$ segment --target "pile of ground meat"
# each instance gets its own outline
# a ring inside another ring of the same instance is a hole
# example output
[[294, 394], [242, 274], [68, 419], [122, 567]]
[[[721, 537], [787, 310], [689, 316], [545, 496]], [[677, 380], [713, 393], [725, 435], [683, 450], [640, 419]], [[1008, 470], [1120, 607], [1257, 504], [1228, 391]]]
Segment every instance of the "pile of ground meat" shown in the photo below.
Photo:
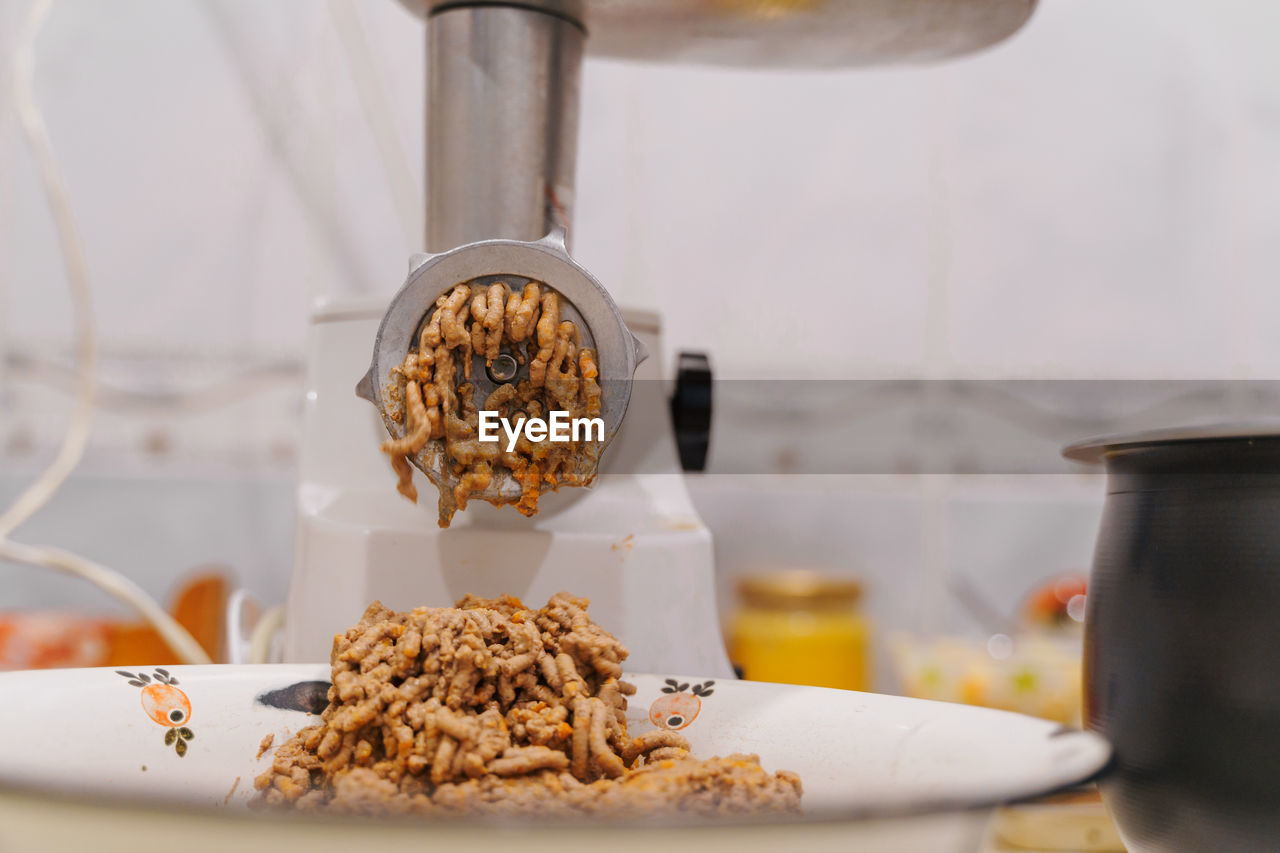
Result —
[[329, 703], [318, 724], [302, 729], [274, 753], [272, 767], [255, 780], [259, 804], [358, 814], [603, 815], [629, 818], [668, 812], [698, 815], [799, 812], [801, 783], [793, 772], [766, 773], [753, 754], [697, 760], [680, 734], [659, 729], [631, 737], [624, 714], [634, 687], [620, 678], [627, 649], [588, 617], [586, 601], [560, 592], [539, 610], [529, 610], [516, 598], [463, 598], [455, 608], [421, 608], [398, 614], [375, 602], [353, 628], [335, 638]]

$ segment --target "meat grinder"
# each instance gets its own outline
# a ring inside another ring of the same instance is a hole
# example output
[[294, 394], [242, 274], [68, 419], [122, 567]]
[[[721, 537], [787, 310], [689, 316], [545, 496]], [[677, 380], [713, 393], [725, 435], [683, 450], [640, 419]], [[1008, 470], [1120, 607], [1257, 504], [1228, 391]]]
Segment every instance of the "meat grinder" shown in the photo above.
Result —
[[[567, 254], [572, 233], [580, 83], [584, 56], [739, 66], [828, 68], [937, 60], [982, 49], [1018, 31], [1036, 5], [1033, 0], [402, 0], [426, 21], [426, 252], [409, 260], [409, 277], [393, 301], [328, 301], [318, 306], [312, 319], [297, 504], [295, 560], [287, 605], [284, 656], [293, 662], [327, 659], [334, 632], [356, 621], [371, 599], [395, 608], [448, 605], [465, 594], [514, 594], [537, 606], [560, 589], [591, 598], [593, 615], [630, 647], [632, 671], [729, 676], [717, 615], [711, 535], [693, 507], [680, 472], [663, 382], [660, 317], [617, 308], [607, 291]], [[397, 494], [387, 459], [377, 448], [388, 432], [376, 386], [381, 372], [404, 352], [373, 354], [374, 369], [360, 379], [378, 341], [403, 341], [433, 308], [437, 295], [461, 282], [497, 275], [562, 287], [598, 348], [612, 440], [594, 487], [543, 495], [541, 512], [532, 518], [476, 501], [446, 529], [437, 528], [434, 491], [421, 475], [423, 499], [415, 506]]]

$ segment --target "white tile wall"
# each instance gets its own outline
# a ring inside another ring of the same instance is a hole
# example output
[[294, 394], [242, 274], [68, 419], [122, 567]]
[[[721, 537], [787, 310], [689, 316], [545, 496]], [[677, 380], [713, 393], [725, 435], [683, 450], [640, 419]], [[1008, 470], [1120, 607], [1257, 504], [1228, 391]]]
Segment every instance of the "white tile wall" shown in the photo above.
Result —
[[[577, 250], [623, 300], [665, 309], [671, 348], [710, 347], [729, 376], [785, 375], [1268, 376], [1280, 370], [1280, 347], [1266, 322], [1280, 243], [1275, 237], [1280, 179], [1280, 60], [1272, 49], [1278, 12], [1264, 0], [1203, 4], [1190, 0], [1046, 0], [1022, 34], [985, 54], [934, 68], [826, 73], [764, 73], [590, 62], [585, 75]], [[297, 352], [307, 298], [316, 293], [395, 289], [407, 246], [323, 1], [62, 0], [39, 46], [38, 87], [83, 220], [107, 339], [134, 347]], [[53, 235], [26, 156], [10, 127], [4, 141], [3, 266], [11, 328], [25, 338], [58, 339], [66, 327]], [[420, 25], [391, 0], [358, 4], [414, 171], [420, 171], [422, 46]], [[10, 39], [23, 2], [7, 0], [4, 38]], [[759, 342], [767, 336], [804, 345], [779, 349]], [[770, 298], [779, 287], [812, 297]]]
[[[964, 61], [927, 69], [779, 74], [589, 62], [585, 77], [575, 250], [623, 302], [662, 309], [668, 349], [708, 349], [724, 377], [1278, 377], [1280, 295], [1272, 284], [1280, 258], [1280, 6], [1267, 0], [1044, 0], [1026, 30], [1009, 43]], [[393, 291], [409, 251], [324, 2], [317, 0], [60, 0], [38, 48], [38, 89], [87, 240], [100, 326], [109, 351], [162, 363], [177, 354], [207, 363], [299, 357], [308, 302], [314, 295]], [[1098, 483], [1046, 477], [870, 484], [866, 479], [699, 482], [698, 501], [714, 528], [740, 531], [759, 508], [781, 506], [772, 528], [787, 536], [720, 535], [718, 552], [727, 572], [799, 555], [869, 576], [878, 619], [911, 627], [962, 627], [963, 620], [942, 597], [948, 571], [964, 572], [1006, 604], [1041, 574], [1087, 562], [1101, 492]], [[52, 228], [7, 104], [0, 98], [0, 343], [56, 356], [68, 342], [67, 306]], [[391, 0], [358, 4], [415, 176], [420, 170], [423, 47], [420, 25]], [[292, 410], [277, 403], [251, 418], [202, 418], [177, 426], [195, 448], [245, 444], [258, 450], [287, 438]], [[22, 426], [39, 443], [55, 433], [61, 407], [0, 374], [0, 439]], [[110, 456], [146, 432], [120, 414], [97, 448]], [[25, 1], [0, 0], [0, 56], [11, 42]], [[132, 381], [170, 387], [187, 375], [155, 368]], [[241, 523], [237, 535], [268, 550], [276, 540]], [[111, 526], [83, 545], [112, 554]]]

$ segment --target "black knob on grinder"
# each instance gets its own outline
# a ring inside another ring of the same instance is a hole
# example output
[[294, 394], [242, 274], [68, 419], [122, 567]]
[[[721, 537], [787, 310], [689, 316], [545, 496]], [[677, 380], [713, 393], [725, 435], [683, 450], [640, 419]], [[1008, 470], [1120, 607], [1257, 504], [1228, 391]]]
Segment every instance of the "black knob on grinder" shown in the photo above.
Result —
[[670, 404], [674, 430], [682, 469], [686, 471], [701, 471], [705, 469], [710, 437], [712, 410], [712, 371], [707, 353], [680, 352], [678, 356], [675, 388]]

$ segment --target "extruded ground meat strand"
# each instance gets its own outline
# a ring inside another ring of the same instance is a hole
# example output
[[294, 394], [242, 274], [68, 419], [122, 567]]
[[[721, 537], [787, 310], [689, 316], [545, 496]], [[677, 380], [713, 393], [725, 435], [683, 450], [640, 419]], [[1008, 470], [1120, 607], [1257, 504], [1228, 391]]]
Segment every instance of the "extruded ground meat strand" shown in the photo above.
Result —
[[600, 416], [602, 396], [596, 354], [582, 345], [582, 333], [571, 319], [561, 320], [561, 297], [552, 289], [531, 280], [518, 295], [504, 282], [460, 283], [437, 299], [429, 320], [419, 333], [416, 350], [410, 349], [401, 364], [389, 369], [387, 417], [405, 427], [403, 437], [381, 442], [397, 478], [397, 491], [416, 503], [411, 459], [424, 460], [423, 452], [442, 451], [446, 463], [437, 475], [439, 525], [448, 528], [456, 511], [465, 509], [471, 495], [486, 492], [503, 470], [521, 487], [518, 497], [511, 493], [484, 497], [496, 505], [511, 503], [524, 515], [536, 514], [543, 490], [591, 485], [596, 476], [600, 451], [598, 437], [579, 437], [575, 429], [568, 442], [532, 442], [523, 433], [512, 448], [479, 441], [479, 411], [473, 397], [473, 356], [483, 358], [487, 367], [505, 350], [521, 364], [529, 363], [527, 378], [514, 377], [488, 394], [483, 407], [515, 423], [563, 410], [569, 419]]
[[628, 652], [617, 639], [588, 618], [585, 601], [561, 592], [536, 612], [512, 597], [493, 599], [463, 598], [455, 608], [421, 608], [396, 614], [375, 601], [358, 624], [334, 639], [329, 703], [318, 724], [302, 729], [274, 752], [271, 768], [255, 780], [256, 804], [360, 814], [468, 814], [637, 816], [665, 812], [697, 814], [798, 811], [802, 787], [794, 773], [765, 773], [755, 756], [737, 755], [700, 761], [690, 756], [688, 740], [672, 731], [651, 731], [631, 738], [626, 725], [627, 698], [635, 687], [619, 679]]

